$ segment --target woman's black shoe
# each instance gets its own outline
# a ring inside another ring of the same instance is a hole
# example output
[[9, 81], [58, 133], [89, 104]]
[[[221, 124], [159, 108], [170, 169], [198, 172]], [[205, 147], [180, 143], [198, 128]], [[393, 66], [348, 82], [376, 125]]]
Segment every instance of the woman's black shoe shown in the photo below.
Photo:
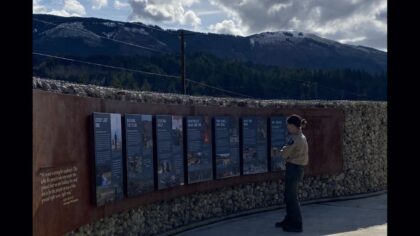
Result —
[[284, 220], [280, 222], [276, 222], [275, 225], [275, 227], [281, 228], [282, 227], [286, 224], [286, 221]]

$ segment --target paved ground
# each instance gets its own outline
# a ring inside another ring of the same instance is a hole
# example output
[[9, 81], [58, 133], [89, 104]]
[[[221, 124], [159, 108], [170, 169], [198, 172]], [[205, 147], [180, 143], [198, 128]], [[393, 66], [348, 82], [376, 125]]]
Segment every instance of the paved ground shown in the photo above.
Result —
[[246, 216], [228, 220], [221, 222], [201, 227], [177, 234], [177, 236], [191, 236], [195, 235], [204, 236], [227, 236], [231, 235], [250, 236], [262, 235], [266, 236], [275, 235], [308, 235], [312, 236], [323, 235], [352, 236], [367, 235], [372, 236], [387, 235], [387, 193], [381, 195], [367, 198], [343, 201], [331, 202], [307, 205], [302, 206], [302, 211], [304, 227], [304, 232], [300, 233], [291, 233], [283, 232], [281, 228], [275, 228], [274, 223], [282, 219], [285, 214], [285, 209], [283, 209]]

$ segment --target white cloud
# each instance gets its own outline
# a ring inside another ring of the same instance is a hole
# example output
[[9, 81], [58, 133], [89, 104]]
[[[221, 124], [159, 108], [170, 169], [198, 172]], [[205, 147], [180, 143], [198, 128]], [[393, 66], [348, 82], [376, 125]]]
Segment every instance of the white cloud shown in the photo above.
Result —
[[48, 14], [54, 15], [67, 17], [71, 16], [71, 14], [64, 10], [52, 10], [45, 13]]
[[281, 3], [277, 3], [273, 5], [268, 9], [268, 14], [271, 15], [271, 14], [275, 14], [280, 11], [289, 7], [293, 4], [290, 3], [286, 4]]
[[215, 33], [226, 34], [240, 35], [244, 35], [244, 34], [240, 28], [238, 26], [233, 20], [222, 20], [224, 21], [215, 24], [208, 27], [209, 30]]
[[67, 17], [70, 16], [82, 16], [86, 15], [86, 12], [84, 7], [81, 3], [76, 0], [65, 0], [63, 8], [61, 10], [53, 9], [49, 10], [46, 6], [42, 5], [40, 0], [34, 0], [33, 5], [33, 13], [37, 13], [48, 14], [63, 16]]
[[191, 25], [195, 27], [196, 27], [201, 24], [201, 20], [193, 11], [189, 10], [185, 13], [185, 14], [183, 18], [181, 19], [181, 23], [185, 25]]
[[183, 2], [183, 5], [187, 7], [189, 7], [196, 3], [198, 3], [201, 1], [199, 0], [181, 0], [178, 2]]
[[63, 10], [67, 12], [72, 15], [77, 15], [81, 16], [82, 15], [86, 15], [86, 12], [84, 7], [81, 3], [76, 0], [66, 0], [65, 3]]
[[[354, 43], [383, 49], [387, 47], [387, 0], [371, 0], [367, 1], [351, 0], [257, 0], [211, 0], [210, 3], [225, 12], [230, 20], [235, 24], [235, 28], [247, 35], [268, 31], [295, 30], [310, 33], [315, 33], [321, 36], [335, 40], [344, 40], [349, 43], [353, 43], [353, 39], [363, 39], [354, 41]], [[213, 30], [232, 27], [232, 23], [218, 24], [220, 26], [212, 25]]]
[[34, 0], [33, 3], [33, 13], [45, 13], [47, 12], [47, 8], [41, 4], [41, 0]]
[[223, 13], [222, 11], [218, 10], [200, 10], [202, 11], [198, 11], [195, 13], [199, 16], [214, 15], [220, 14]]
[[92, 9], [97, 10], [98, 10], [102, 8], [107, 6], [108, 4], [108, 0], [92, 0]]
[[114, 8], [118, 9], [119, 10], [121, 9], [130, 7], [130, 4], [126, 3], [127, 2], [122, 2], [118, 0], [115, 0], [114, 3]]
[[139, 20], [148, 22], [159, 23], [172, 23], [192, 26], [195, 28], [201, 24], [201, 20], [194, 11], [185, 9], [186, 7], [190, 7], [194, 4], [200, 2], [197, 0], [128, 0], [128, 2], [132, 8], [132, 12], [128, 19], [133, 20]]

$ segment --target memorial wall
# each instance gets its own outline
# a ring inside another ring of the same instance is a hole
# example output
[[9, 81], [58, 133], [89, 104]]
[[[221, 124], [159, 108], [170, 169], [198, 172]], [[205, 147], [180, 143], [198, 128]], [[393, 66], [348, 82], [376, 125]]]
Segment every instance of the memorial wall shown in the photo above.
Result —
[[[287, 140], [286, 117], [294, 113], [300, 114], [309, 121], [304, 132], [308, 140], [310, 161], [306, 167], [301, 199], [312, 199], [376, 191], [386, 189], [386, 103], [338, 101], [262, 101], [246, 99], [199, 97], [118, 90], [87, 85], [80, 85], [34, 78], [33, 82], [33, 190], [33, 211], [34, 235], [90, 234], [102, 228], [105, 235], [144, 234], [157, 234], [202, 220], [248, 210], [282, 204], [284, 162], [279, 151]], [[364, 127], [372, 132], [365, 132]]]

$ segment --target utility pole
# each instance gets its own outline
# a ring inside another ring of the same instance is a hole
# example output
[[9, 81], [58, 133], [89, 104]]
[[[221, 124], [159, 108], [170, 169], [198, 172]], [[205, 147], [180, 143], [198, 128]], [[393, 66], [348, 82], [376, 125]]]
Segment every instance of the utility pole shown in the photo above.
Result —
[[180, 61], [181, 69], [180, 67], [181, 73], [181, 80], [182, 90], [184, 95], [186, 94], [186, 90], [185, 75], [185, 44], [184, 31], [182, 30], [180, 30]]

